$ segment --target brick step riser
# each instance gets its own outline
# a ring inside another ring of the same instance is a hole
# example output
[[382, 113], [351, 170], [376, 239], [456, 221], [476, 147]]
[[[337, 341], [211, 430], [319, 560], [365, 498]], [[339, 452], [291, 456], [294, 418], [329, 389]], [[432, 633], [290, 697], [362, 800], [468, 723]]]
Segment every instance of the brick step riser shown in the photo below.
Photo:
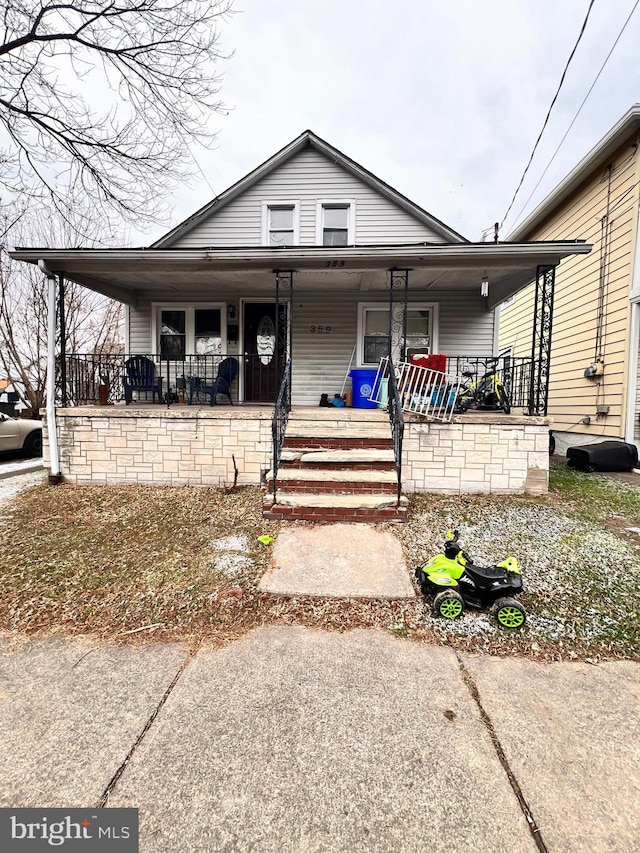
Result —
[[[322, 482], [279, 478], [278, 483], [278, 489], [288, 492], [311, 494], [395, 494], [397, 490], [397, 485], [393, 483], [364, 483], [357, 481], [326, 481]], [[268, 490], [273, 491], [273, 479], [267, 483]]]
[[284, 450], [342, 450], [393, 449], [393, 443], [391, 439], [383, 438], [352, 438], [344, 437], [326, 438], [293, 436], [286, 437], [283, 446]]
[[400, 523], [406, 521], [406, 509], [402, 507], [387, 507], [379, 509], [350, 509], [318, 507], [294, 507], [283, 505], [269, 505], [263, 508], [263, 518], [274, 520], [293, 520], [334, 523], [344, 522], [351, 523], [396, 522]]
[[280, 464], [280, 470], [286, 469], [290, 470], [306, 468], [316, 470], [323, 469], [329, 471], [343, 471], [347, 470], [370, 471], [395, 471], [395, 462], [342, 462], [304, 461], [299, 460], [282, 460]]

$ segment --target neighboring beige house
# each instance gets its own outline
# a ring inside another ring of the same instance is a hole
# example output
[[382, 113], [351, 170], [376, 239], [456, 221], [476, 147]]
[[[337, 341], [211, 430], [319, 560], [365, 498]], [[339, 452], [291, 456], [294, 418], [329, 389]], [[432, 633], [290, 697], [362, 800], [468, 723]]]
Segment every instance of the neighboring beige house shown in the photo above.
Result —
[[[595, 247], [589, 255], [566, 258], [556, 270], [555, 299], [553, 307], [548, 407], [557, 452], [564, 453], [568, 446], [610, 438], [620, 439], [640, 445], [640, 374], [639, 351], [640, 323], [640, 258], [638, 225], [640, 210], [640, 105], [635, 105], [536, 209], [507, 239], [516, 241], [582, 238]], [[531, 353], [535, 287], [531, 285], [511, 298], [500, 310], [499, 329], [500, 351], [510, 348], [514, 356]]]
[[[473, 412], [455, 417], [453, 423], [418, 417], [402, 408], [434, 399], [431, 391], [400, 395], [389, 376], [390, 408], [320, 408], [320, 398], [350, 389], [350, 369], [362, 402], [382, 356], [404, 364], [411, 351], [447, 356], [447, 371], [455, 376], [470, 362], [480, 371], [496, 348], [495, 308], [543, 270], [550, 281], [560, 260], [591, 248], [573, 241], [474, 244], [313, 133], [306, 131], [152, 246], [138, 249], [16, 249], [11, 256], [36, 265], [49, 277], [50, 324], [55, 316], [55, 295], [69, 279], [126, 304], [126, 355], [65, 353], [58, 359], [60, 386], [49, 395], [46, 459], [54, 476], [76, 483], [147, 483], [191, 485], [267, 484], [279, 499], [265, 498], [266, 511], [287, 517], [365, 520], [403, 517], [401, 491], [522, 493], [547, 490], [548, 426], [540, 393], [529, 417], [501, 412]], [[508, 382], [514, 400], [529, 393], [528, 372], [536, 366], [529, 354], [509, 363]]]

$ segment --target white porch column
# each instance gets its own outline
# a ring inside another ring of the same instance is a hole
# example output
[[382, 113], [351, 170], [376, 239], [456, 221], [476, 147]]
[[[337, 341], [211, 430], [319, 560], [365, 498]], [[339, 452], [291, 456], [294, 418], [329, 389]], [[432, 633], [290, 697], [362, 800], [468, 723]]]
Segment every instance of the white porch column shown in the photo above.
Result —
[[48, 289], [47, 360], [46, 407], [46, 415], [50, 457], [50, 480], [59, 480], [61, 474], [55, 410], [55, 348], [56, 326], [56, 279], [43, 260], [38, 260], [38, 266], [47, 278]]

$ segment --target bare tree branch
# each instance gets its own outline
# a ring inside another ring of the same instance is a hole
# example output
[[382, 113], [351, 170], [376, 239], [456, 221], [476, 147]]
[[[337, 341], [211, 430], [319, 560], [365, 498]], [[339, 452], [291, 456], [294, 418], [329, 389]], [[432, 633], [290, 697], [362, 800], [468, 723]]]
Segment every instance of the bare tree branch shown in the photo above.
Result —
[[5, 0], [3, 37], [0, 46], [0, 186], [11, 196], [51, 197], [61, 206], [78, 188], [92, 197], [93, 202], [137, 222], [158, 217], [172, 182], [188, 173], [190, 161], [189, 145], [196, 142], [210, 146], [215, 136], [210, 127], [211, 115], [225, 111], [219, 99], [220, 78], [216, 70], [220, 60], [226, 58], [219, 48], [219, 24], [231, 14], [232, 0], [81, 0], [77, 3], [43, 2], [39, 0]]
[[[45, 220], [32, 218], [23, 212], [0, 223], [0, 326], [0, 377], [13, 381], [28, 414], [35, 417], [45, 404], [47, 369], [47, 281], [36, 267], [11, 260], [5, 247], [22, 241], [36, 245], [67, 245], [76, 240], [80, 229], [77, 222], [54, 215]], [[65, 311], [66, 341], [69, 352], [105, 355], [122, 352], [122, 305], [72, 282], [65, 282]], [[95, 235], [101, 233], [98, 226], [93, 224], [94, 240], [89, 233], [83, 243], [95, 243]], [[75, 213], [76, 219], [87, 218]]]

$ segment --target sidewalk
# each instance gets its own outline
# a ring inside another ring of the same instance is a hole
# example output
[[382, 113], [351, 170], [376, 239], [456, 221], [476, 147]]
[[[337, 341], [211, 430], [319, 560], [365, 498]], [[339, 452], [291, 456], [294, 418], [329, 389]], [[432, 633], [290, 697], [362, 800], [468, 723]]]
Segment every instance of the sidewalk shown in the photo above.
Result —
[[10, 457], [1, 459], [0, 470], [0, 480], [11, 478], [33, 472], [43, 472], [44, 470], [42, 457], [25, 459], [14, 459]]
[[5, 639], [1, 655], [0, 800], [1, 806], [134, 806], [140, 809], [141, 851], [446, 851], [537, 851], [637, 851], [640, 837], [640, 747], [636, 723], [640, 685], [640, 666], [633, 662], [540, 664], [531, 661], [458, 655], [450, 648], [421, 645], [369, 629], [340, 634], [293, 627], [269, 627], [218, 650], [203, 648], [192, 658], [180, 645], [96, 647], [83, 640], [51, 640], [17, 646]]

